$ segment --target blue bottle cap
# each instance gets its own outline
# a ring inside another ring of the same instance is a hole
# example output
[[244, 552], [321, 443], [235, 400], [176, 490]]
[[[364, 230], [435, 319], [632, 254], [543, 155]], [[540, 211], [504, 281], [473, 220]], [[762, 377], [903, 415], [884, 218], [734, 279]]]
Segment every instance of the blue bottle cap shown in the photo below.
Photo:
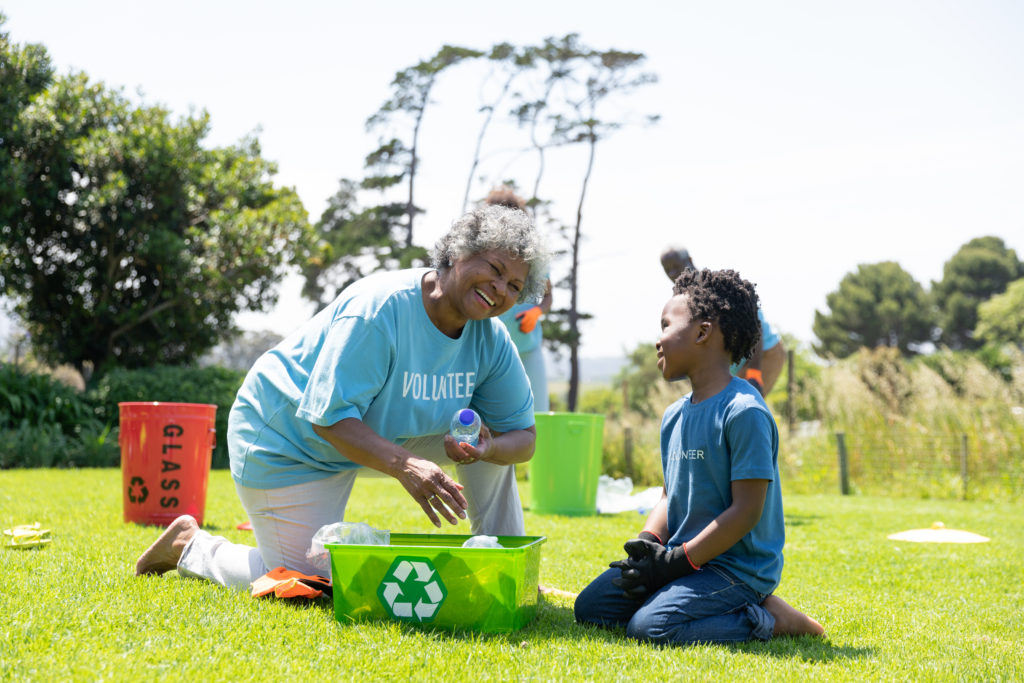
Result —
[[474, 421], [475, 417], [475, 412], [471, 409], [466, 409], [460, 410], [458, 420], [462, 425], [467, 426], [471, 425]]

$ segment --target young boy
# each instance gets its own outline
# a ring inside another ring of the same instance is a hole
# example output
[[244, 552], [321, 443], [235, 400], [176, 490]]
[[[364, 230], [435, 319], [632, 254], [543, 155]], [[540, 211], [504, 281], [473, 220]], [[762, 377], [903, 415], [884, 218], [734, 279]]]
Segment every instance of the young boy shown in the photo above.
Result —
[[625, 625], [628, 637], [665, 643], [730, 642], [769, 638], [779, 635], [823, 635], [823, 626], [772, 594], [779, 582], [783, 565], [784, 525], [778, 466], [778, 431], [771, 413], [755, 387], [730, 375], [730, 364], [749, 357], [760, 337], [755, 288], [733, 271], [708, 271], [685, 270], [674, 282], [673, 295], [664, 307], [657, 347], [659, 368], [667, 381], [689, 377], [693, 391], [668, 408], [662, 420], [661, 445], [665, 486], [660, 503], [653, 509], [639, 537], [624, 543], [628, 558], [615, 562], [580, 593], [574, 605], [577, 622], [608, 626]]

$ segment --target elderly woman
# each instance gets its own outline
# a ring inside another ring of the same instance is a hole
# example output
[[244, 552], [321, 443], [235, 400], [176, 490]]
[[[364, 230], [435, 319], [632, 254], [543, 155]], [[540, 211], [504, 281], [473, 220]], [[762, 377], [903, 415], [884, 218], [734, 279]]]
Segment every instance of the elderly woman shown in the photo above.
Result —
[[[520, 301], [540, 299], [544, 292], [548, 253], [526, 213], [493, 205], [464, 215], [433, 248], [433, 267], [374, 273], [345, 288], [334, 302], [257, 361], [243, 383], [229, 416], [228, 440], [232, 475], [241, 501], [252, 524], [257, 548], [234, 544], [199, 529], [192, 516], [178, 518], [137, 561], [136, 574], [159, 574], [176, 567], [182, 575], [204, 578], [224, 586], [243, 587], [278, 565], [307, 574], [317, 573], [306, 557], [313, 534], [322, 526], [342, 520], [358, 468], [367, 466], [396, 478], [437, 527], [442, 517], [453, 525], [468, 515], [472, 534], [523, 535], [523, 518], [512, 464], [531, 459], [535, 438], [532, 392], [516, 350], [498, 317]], [[468, 406], [479, 413], [484, 423], [477, 446], [456, 442], [447, 432], [451, 415]], [[455, 462], [458, 484], [438, 465]]]

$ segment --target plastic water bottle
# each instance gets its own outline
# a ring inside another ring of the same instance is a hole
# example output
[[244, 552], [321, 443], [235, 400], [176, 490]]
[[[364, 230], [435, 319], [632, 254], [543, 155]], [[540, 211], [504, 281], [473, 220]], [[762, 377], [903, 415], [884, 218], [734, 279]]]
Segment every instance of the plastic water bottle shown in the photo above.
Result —
[[481, 421], [476, 412], [471, 409], [467, 408], [456, 411], [451, 420], [450, 429], [451, 434], [458, 442], [466, 442], [473, 446], [477, 446], [481, 425]]

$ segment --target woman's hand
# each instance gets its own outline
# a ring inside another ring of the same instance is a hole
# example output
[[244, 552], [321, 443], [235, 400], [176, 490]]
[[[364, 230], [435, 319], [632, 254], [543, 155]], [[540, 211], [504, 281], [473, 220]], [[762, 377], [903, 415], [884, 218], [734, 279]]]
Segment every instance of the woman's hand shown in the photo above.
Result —
[[446, 474], [438, 465], [418, 457], [409, 451], [377, 435], [373, 430], [358, 419], [347, 418], [329, 426], [313, 425], [313, 430], [349, 460], [385, 473], [398, 479], [413, 499], [418, 503], [435, 526], [441, 527], [438, 512], [453, 525], [466, 517], [467, 502], [461, 492], [462, 486]]
[[487, 454], [493, 447], [493, 437], [486, 425], [482, 425], [476, 446], [463, 442], [459, 442], [449, 434], [444, 437], [444, 447], [448, 457], [457, 464], [471, 464], [479, 460], [485, 460]]
[[486, 425], [482, 425], [477, 447], [458, 442], [450, 435], [445, 435], [444, 444], [446, 453], [451, 460], [458, 464], [471, 464], [481, 460], [498, 465], [510, 465], [527, 462], [533, 456], [536, 435], [535, 426], [503, 433], [491, 431]]
[[396, 476], [406, 490], [421, 507], [433, 524], [440, 528], [441, 524], [437, 512], [453, 525], [466, 518], [467, 501], [461, 492], [462, 485], [452, 479], [435, 463], [411, 455], [407, 458]]

